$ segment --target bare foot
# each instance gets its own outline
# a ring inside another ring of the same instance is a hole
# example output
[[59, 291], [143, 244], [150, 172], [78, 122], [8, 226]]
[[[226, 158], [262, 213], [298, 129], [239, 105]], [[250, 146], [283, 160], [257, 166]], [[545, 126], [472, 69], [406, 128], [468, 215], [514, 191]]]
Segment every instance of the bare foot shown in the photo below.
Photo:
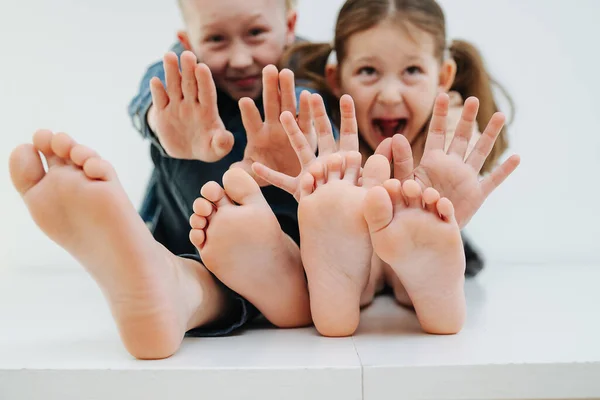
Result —
[[[107, 299], [126, 349], [137, 358], [150, 359], [169, 357], [177, 350], [186, 331], [216, 318], [220, 309], [216, 308], [200, 310], [200, 305], [209, 298], [218, 299], [219, 295], [203, 288], [196, 283], [200, 280], [213, 279], [199, 262], [177, 258], [154, 240], [123, 190], [111, 165], [98, 157], [94, 151], [77, 143], [65, 134], [54, 134], [49, 131], [37, 131], [32, 143], [19, 146], [10, 155], [10, 170], [13, 184], [22, 196], [35, 222], [48, 237], [65, 249], [82, 264], [99, 285]], [[45, 155], [49, 171], [45, 171], [38, 151]]]
[[347, 336], [353, 334], [359, 324], [360, 300], [369, 278], [371, 258], [373, 253], [368, 230], [362, 211], [364, 198], [369, 188], [382, 183], [390, 174], [389, 162], [383, 156], [377, 155], [370, 157], [365, 165], [363, 175], [363, 186], [358, 186], [361, 163], [361, 154], [353, 151], [344, 154], [334, 153], [328, 158], [326, 168], [319, 162], [315, 162], [311, 168], [311, 172], [316, 188], [313, 192], [312, 185], [302, 185], [299, 206], [299, 224], [301, 240], [301, 251], [308, 282], [313, 320], [318, 331], [324, 336]]
[[439, 193], [433, 188], [428, 188], [422, 193], [419, 184], [413, 180], [406, 180], [403, 185], [397, 179], [387, 180], [383, 187], [376, 187], [370, 190], [365, 199], [365, 217], [370, 229], [372, 243], [375, 251], [382, 260], [389, 264], [405, 288], [412, 302], [423, 330], [435, 334], [454, 334], [461, 330], [465, 317], [464, 279], [465, 257], [459, 228], [454, 216], [454, 210], [450, 201], [445, 198], [440, 199]]
[[257, 183], [250, 175], [240, 168], [232, 168], [223, 175], [224, 190], [215, 182], [209, 182], [201, 190], [203, 198], [198, 198], [193, 205], [194, 213], [190, 219], [191, 230], [189, 239], [197, 247], [206, 266], [224, 283], [256, 306], [270, 322], [279, 327], [296, 327], [311, 324], [311, 319], [308, 292], [298, 246], [292, 239], [283, 232], [277, 219], [264, 197]]

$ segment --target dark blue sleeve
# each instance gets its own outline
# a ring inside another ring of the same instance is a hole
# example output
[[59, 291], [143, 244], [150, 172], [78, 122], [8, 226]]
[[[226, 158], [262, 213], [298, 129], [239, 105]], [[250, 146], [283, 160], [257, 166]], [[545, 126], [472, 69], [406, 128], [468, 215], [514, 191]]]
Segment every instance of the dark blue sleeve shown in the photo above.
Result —
[[[149, 83], [153, 77], [158, 77], [165, 85], [165, 72], [163, 66], [162, 60], [149, 66], [140, 83], [138, 93], [130, 102], [128, 108], [128, 113], [134, 127], [143, 137], [151, 140], [151, 142], [159, 148], [163, 156], [167, 156], [157, 138], [150, 128], [147, 121], [147, 114], [149, 109], [152, 104], [152, 100]], [[180, 43], [176, 43], [171, 49], [179, 57], [184, 50]]]

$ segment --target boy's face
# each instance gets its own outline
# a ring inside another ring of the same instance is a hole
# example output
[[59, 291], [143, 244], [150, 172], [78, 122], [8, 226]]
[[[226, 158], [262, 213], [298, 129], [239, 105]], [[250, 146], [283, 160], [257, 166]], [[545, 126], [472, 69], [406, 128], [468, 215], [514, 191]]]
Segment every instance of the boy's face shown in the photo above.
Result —
[[229, 94], [233, 99], [238, 100], [243, 97], [258, 98], [262, 90], [262, 70], [266, 65], [278, 63], [286, 46], [292, 44], [295, 38], [295, 29], [296, 15], [294, 11], [286, 11], [285, 0], [182, 0], [182, 10], [187, 30], [179, 33], [179, 38], [185, 48], [194, 52], [200, 61], [204, 63], [210, 68], [217, 87]]

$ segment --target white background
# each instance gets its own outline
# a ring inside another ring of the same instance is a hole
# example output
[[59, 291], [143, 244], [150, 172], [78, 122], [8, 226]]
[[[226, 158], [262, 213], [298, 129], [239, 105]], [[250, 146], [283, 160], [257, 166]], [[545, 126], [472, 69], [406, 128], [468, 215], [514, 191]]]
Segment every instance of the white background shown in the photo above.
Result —
[[[522, 156], [522, 166], [487, 202], [468, 227], [468, 232], [490, 261], [509, 263], [541, 263], [588, 264], [600, 262], [600, 255], [593, 248], [600, 235], [597, 203], [600, 196], [597, 174], [600, 170], [600, 123], [598, 94], [600, 90], [598, 43], [600, 36], [600, 3], [594, 0], [504, 0], [495, 2], [476, 0], [443, 0], [451, 36], [469, 39], [479, 46], [493, 75], [507, 87], [517, 104], [516, 121], [510, 128], [511, 150]], [[0, 147], [0, 266], [56, 265], [71, 264], [70, 257], [38, 231], [10, 183], [7, 160], [11, 149], [18, 144], [29, 140], [34, 130], [43, 127], [72, 134], [80, 142], [90, 145], [113, 163], [127, 192], [135, 204], [139, 204], [151, 166], [147, 145], [131, 127], [126, 108], [148, 64], [159, 59], [170, 46], [181, 23], [175, 1], [112, 0], [96, 1], [56, 0], [52, 1], [32, 0], [20, 2], [4, 0], [0, 3], [0, 124], [2, 143]], [[299, 0], [299, 33], [315, 40], [330, 40], [340, 0]]]

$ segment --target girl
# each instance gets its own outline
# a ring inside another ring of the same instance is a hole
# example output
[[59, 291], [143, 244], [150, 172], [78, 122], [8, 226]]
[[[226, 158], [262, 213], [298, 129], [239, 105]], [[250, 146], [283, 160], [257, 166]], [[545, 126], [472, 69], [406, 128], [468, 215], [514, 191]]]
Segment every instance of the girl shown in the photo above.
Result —
[[[477, 51], [468, 42], [456, 41], [447, 46], [443, 11], [434, 0], [348, 0], [341, 9], [336, 23], [334, 45], [303, 44], [292, 49], [289, 55], [300, 63], [296, 78], [311, 80], [323, 96], [330, 110], [341, 110], [331, 116], [340, 126], [340, 148], [336, 152], [328, 138], [330, 130], [322, 117], [326, 109], [314, 94], [311, 103], [316, 129], [326, 148], [319, 143], [319, 159], [306, 153], [306, 143], [291, 114], [282, 113], [282, 121], [303, 165], [303, 171], [294, 179], [258, 164], [253, 167], [257, 175], [296, 196], [298, 200], [302, 256], [309, 286], [312, 316], [318, 330], [327, 336], [351, 335], [358, 325], [359, 305], [368, 305], [383, 281], [393, 288], [396, 299], [402, 304], [413, 305], [424, 330], [433, 333], [456, 333], [464, 322], [464, 283], [465, 263], [460, 232], [490, 193], [518, 166], [519, 158], [514, 155], [480, 183], [477, 174], [490, 172], [507, 145], [504, 117], [498, 110], [492, 94], [492, 82]], [[343, 179], [344, 174], [355, 177], [356, 153], [358, 149], [364, 160], [375, 152], [392, 160], [394, 181], [378, 184], [382, 176], [380, 160], [374, 157], [369, 170], [365, 164], [362, 184]], [[450, 99], [448, 91], [455, 102], [467, 97], [454, 135], [446, 130]], [[333, 51], [338, 65], [327, 64]], [[485, 133], [480, 137], [472, 134], [478, 128]], [[370, 264], [367, 260], [374, 251], [376, 256]], [[365, 185], [366, 172], [371, 183]]]

